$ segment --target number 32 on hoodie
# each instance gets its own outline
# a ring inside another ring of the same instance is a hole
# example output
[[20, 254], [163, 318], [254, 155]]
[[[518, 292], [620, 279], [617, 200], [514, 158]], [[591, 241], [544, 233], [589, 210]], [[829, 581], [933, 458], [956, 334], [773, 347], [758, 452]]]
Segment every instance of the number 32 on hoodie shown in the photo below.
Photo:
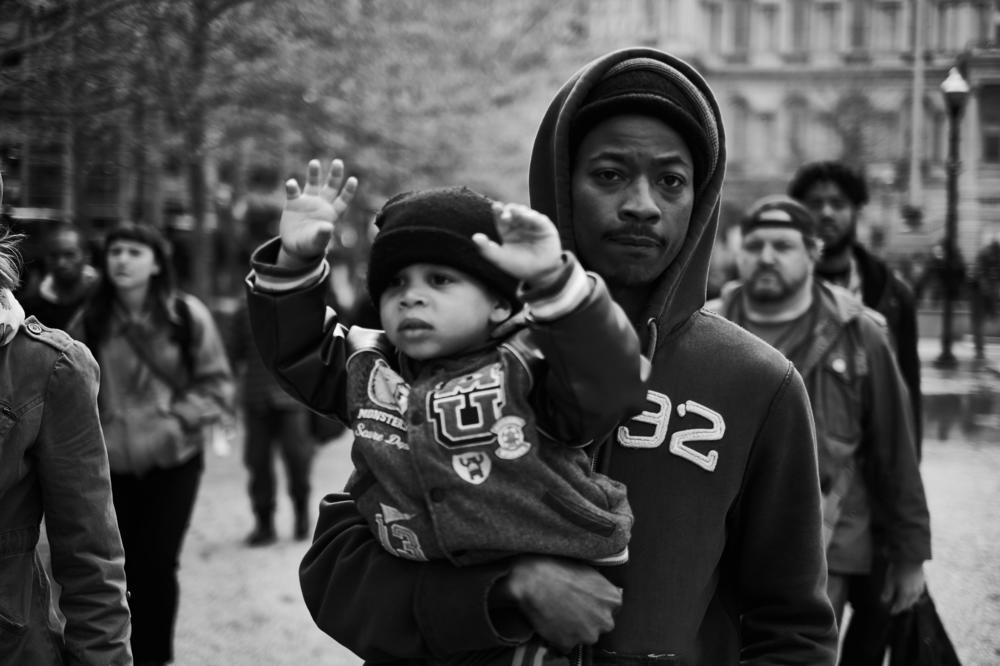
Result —
[[[689, 414], [697, 415], [708, 421], [711, 427], [691, 428], [677, 431], [670, 438], [669, 449], [671, 453], [687, 460], [710, 472], [715, 470], [718, 460], [718, 451], [713, 449], [704, 454], [686, 445], [690, 442], [720, 441], [725, 431], [725, 423], [723, 417], [717, 412], [695, 401], [689, 400], [677, 405], [677, 415], [682, 418]], [[656, 448], [661, 445], [668, 430], [672, 411], [672, 402], [668, 396], [654, 391], [648, 391], [647, 398], [655, 407], [651, 410], [646, 410], [630, 421], [653, 425], [653, 433], [646, 435], [633, 434], [628, 424], [618, 428], [618, 441], [623, 446], [633, 448]]]

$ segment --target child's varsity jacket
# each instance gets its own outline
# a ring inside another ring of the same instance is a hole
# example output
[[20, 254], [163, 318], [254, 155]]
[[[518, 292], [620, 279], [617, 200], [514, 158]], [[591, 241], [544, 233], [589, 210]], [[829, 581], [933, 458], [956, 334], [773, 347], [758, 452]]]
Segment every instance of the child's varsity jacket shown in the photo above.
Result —
[[[297, 338], [280, 340], [274, 371], [288, 390], [310, 407], [349, 424], [355, 435], [352, 457], [355, 468], [346, 488], [385, 550], [411, 560], [447, 559], [457, 564], [469, 564], [521, 553], [544, 553], [606, 563], [625, 562], [632, 518], [623, 484], [593, 471], [586, 446], [608, 436], [625, 416], [642, 411], [645, 393], [643, 365], [636, 333], [598, 276], [586, 273], [573, 256], [568, 254], [562, 279], [545, 291], [522, 289], [529, 324], [495, 345], [463, 356], [417, 363], [396, 351], [382, 331], [344, 326], [329, 308], [324, 322], [320, 306], [311, 321], [295, 328]], [[250, 276], [254, 296], [285, 286], [262, 268]], [[266, 266], [273, 243], [258, 250], [254, 269]], [[316, 348], [316, 362], [303, 362], [302, 350]], [[257, 343], [268, 348], [273, 342], [264, 330]]]

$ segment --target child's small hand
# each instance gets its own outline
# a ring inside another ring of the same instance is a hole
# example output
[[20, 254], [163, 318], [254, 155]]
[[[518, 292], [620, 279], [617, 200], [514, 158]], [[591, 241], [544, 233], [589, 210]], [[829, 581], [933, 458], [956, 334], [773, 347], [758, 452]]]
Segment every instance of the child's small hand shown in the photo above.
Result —
[[308, 163], [306, 188], [300, 191], [298, 181], [290, 178], [286, 183], [286, 201], [280, 222], [281, 251], [277, 262], [283, 265], [307, 263], [324, 254], [334, 231], [334, 226], [352, 200], [357, 188], [357, 180], [353, 176], [344, 181], [344, 165], [341, 159], [333, 159], [326, 182], [321, 186], [321, 164], [316, 158]]
[[492, 241], [484, 234], [476, 234], [472, 237], [485, 258], [512, 276], [535, 287], [545, 287], [556, 278], [563, 265], [561, 256], [562, 248], [557, 228], [547, 216], [524, 205], [493, 203], [494, 218], [501, 244]]

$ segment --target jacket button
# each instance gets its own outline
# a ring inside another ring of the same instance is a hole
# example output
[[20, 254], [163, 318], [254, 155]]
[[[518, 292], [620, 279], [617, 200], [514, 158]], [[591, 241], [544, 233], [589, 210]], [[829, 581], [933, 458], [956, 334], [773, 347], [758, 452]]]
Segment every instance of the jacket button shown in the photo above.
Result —
[[409, 418], [412, 425], [419, 426], [423, 424], [424, 420], [423, 414], [419, 411], [415, 411], [410, 414]]
[[429, 490], [429, 496], [431, 500], [436, 503], [443, 501], [446, 493], [442, 488], [436, 487]]
[[29, 323], [25, 326], [31, 333], [36, 334], [40, 334], [42, 331], [41, 326], [34, 322]]

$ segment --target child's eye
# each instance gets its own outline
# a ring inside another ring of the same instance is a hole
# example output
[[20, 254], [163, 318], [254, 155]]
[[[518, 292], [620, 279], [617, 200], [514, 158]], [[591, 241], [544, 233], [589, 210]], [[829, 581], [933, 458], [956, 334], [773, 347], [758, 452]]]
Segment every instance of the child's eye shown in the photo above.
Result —
[[393, 275], [388, 281], [386, 287], [389, 288], [399, 288], [403, 283], [402, 277], [398, 275]]
[[454, 283], [455, 281], [454, 277], [450, 274], [437, 272], [439, 273], [432, 273], [428, 279], [431, 284], [437, 286], [443, 286]]

